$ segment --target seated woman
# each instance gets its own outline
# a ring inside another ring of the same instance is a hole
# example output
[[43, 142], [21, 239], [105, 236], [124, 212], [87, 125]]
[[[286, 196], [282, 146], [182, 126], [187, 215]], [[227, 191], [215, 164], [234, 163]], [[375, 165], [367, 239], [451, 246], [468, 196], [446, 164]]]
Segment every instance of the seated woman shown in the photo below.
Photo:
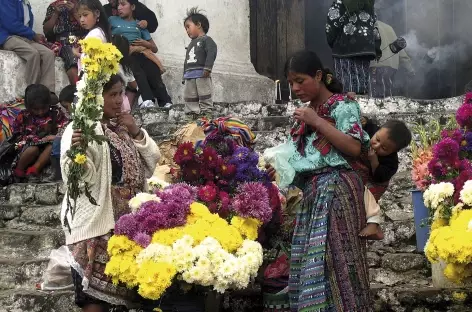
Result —
[[130, 50], [130, 54], [131, 68], [139, 88], [143, 101], [142, 107], [153, 106], [155, 98], [160, 107], [170, 107], [172, 104], [166, 88], [162, 80], [161, 72], [157, 64], [141, 52], [149, 48], [153, 53], [157, 53], [157, 48], [149, 33], [146, 29], [139, 29], [138, 22], [134, 17], [134, 11], [136, 6], [137, 0], [119, 0], [118, 11], [121, 17], [113, 16], [109, 18], [113, 35], [121, 35], [125, 37], [131, 45]]
[[66, 1], [62, 0], [58, 0], [53, 2], [48, 6], [45, 18], [43, 22], [43, 30], [49, 42], [59, 42], [61, 45], [59, 56], [63, 59], [66, 72], [71, 85], [75, 85], [78, 79], [77, 59], [73, 53], [72, 49], [72, 45], [69, 39], [71, 36], [80, 39], [86, 35], [86, 31], [80, 25], [78, 10], [78, 0], [72, 0]]

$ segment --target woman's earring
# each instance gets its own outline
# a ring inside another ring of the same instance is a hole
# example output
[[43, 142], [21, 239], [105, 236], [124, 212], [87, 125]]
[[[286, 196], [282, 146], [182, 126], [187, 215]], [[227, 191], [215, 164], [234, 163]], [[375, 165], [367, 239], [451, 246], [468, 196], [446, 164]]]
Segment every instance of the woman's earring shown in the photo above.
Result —
[[99, 22], [99, 16], [97, 19], [97, 22]]

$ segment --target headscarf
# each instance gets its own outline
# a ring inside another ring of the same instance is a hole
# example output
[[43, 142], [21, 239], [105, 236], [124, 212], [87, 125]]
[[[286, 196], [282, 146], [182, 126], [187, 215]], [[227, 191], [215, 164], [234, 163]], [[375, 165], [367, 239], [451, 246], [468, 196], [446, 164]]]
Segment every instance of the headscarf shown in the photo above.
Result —
[[342, 0], [343, 3], [349, 13], [356, 13], [360, 11], [373, 12], [374, 8], [375, 0]]

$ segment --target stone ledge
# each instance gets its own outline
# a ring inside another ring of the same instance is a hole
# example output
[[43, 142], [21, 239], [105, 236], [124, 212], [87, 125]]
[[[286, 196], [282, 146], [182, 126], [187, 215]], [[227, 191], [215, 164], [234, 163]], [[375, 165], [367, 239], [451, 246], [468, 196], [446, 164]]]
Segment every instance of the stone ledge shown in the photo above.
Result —
[[[25, 75], [25, 71], [27, 70], [25, 62], [13, 52], [9, 51], [0, 50], [0, 72], [2, 73], [0, 76], [0, 103], [11, 100], [19, 96], [23, 97], [26, 86]], [[69, 84], [69, 82], [63, 66], [63, 62], [61, 58], [56, 57], [55, 67], [56, 77], [56, 87], [55, 91], [58, 95], [62, 89]]]
[[74, 291], [45, 292], [21, 289], [17, 290], [0, 291], [0, 312], [37, 312], [41, 311], [48, 312], [79, 312], [80, 310], [74, 303]]
[[43, 274], [48, 264], [49, 260], [48, 258], [42, 258], [42, 259], [22, 261], [23, 260], [0, 259], [0, 289], [10, 289], [21, 288], [34, 290], [36, 283], [41, 282]]
[[2, 253], [3, 255], [7, 255], [12, 259], [33, 259], [37, 258], [48, 257], [52, 249], [58, 248], [65, 243], [64, 231], [60, 229], [52, 229], [40, 231], [25, 231], [10, 229], [0, 229], [0, 242]]

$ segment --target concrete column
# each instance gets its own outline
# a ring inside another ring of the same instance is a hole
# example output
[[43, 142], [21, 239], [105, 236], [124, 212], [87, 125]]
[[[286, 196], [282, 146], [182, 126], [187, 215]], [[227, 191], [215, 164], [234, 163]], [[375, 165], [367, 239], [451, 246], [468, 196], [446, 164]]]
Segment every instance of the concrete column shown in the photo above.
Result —
[[[214, 101], [221, 102], [259, 101], [264, 102], [272, 102], [275, 98], [274, 84], [272, 80], [257, 74], [250, 60], [249, 0], [139, 0], [156, 13], [159, 22], [159, 26], [153, 37], [159, 49], [158, 55], [162, 60], [167, 70], [163, 77], [167, 87], [175, 103], [182, 103], [183, 86], [181, 84], [186, 47], [190, 41], [184, 29], [183, 22], [187, 9], [197, 5], [210, 20], [210, 29], [208, 35], [214, 39], [218, 46], [218, 54], [213, 73], [214, 95]], [[35, 30], [42, 33], [42, 25], [47, 7], [52, 0], [30, 0], [35, 16]], [[100, 0], [105, 4], [108, 0]]]

